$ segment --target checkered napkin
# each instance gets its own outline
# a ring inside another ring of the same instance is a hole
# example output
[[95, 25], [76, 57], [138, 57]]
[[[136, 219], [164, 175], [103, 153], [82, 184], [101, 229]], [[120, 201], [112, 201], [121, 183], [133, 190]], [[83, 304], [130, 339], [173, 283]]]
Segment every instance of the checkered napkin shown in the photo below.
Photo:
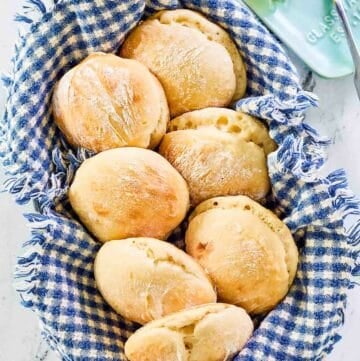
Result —
[[[38, 8], [41, 14], [40, 20], [31, 24], [30, 31], [20, 39], [13, 61], [13, 72], [3, 78], [8, 90], [6, 109], [1, 125], [0, 156], [9, 176], [6, 186], [20, 204], [35, 201], [38, 212], [26, 215], [32, 230], [32, 237], [25, 245], [24, 255], [18, 259], [16, 271], [16, 287], [23, 303], [38, 315], [43, 336], [64, 360], [94, 361], [125, 360], [123, 350], [124, 342], [138, 326], [117, 315], [104, 301], [96, 289], [93, 274], [93, 261], [99, 245], [75, 218], [65, 195], [77, 168], [91, 154], [83, 149], [73, 150], [64, 141], [51, 116], [51, 95], [55, 82], [68, 70], [93, 51], [115, 52], [126, 35], [143, 17], [161, 9], [189, 8], [202, 13], [225, 28], [235, 41], [247, 65], [249, 83], [247, 97], [233, 106], [237, 109], [255, 115], [267, 121], [272, 136], [279, 145], [279, 149], [268, 158], [269, 170], [273, 188], [268, 204], [289, 226], [300, 248], [300, 264], [294, 284], [285, 300], [265, 318], [241, 353], [235, 357], [236, 361], [319, 360], [332, 349], [334, 343], [340, 338], [336, 331], [342, 323], [347, 289], [353, 285], [351, 277], [360, 273], [359, 257], [360, 225], [355, 218], [360, 209], [347, 187], [344, 172], [340, 169], [321, 179], [317, 169], [324, 163], [327, 141], [319, 136], [316, 131], [303, 122], [303, 114], [306, 109], [317, 104], [315, 96], [301, 90], [295, 69], [277, 42], [244, 5], [234, 0], [158, 0], [148, 1], [70, 0], [56, 1], [48, 11], [40, 0], [28, 0], [28, 7]], [[181, 246], [183, 231], [180, 227], [170, 240]], [[344, 229], [345, 217], [353, 224], [351, 228]], [[19, 20], [31, 23], [29, 16], [17, 16]]]

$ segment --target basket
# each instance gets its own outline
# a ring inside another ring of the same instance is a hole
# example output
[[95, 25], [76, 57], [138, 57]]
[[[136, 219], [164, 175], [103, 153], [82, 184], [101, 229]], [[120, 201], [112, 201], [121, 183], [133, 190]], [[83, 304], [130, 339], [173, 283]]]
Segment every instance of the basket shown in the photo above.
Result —
[[[24, 245], [24, 254], [18, 258], [15, 275], [17, 290], [24, 306], [32, 309], [38, 315], [43, 336], [64, 360], [98, 361], [125, 360], [123, 350], [124, 342], [138, 326], [117, 315], [104, 301], [96, 289], [93, 274], [93, 260], [99, 245], [75, 218], [67, 199], [67, 190], [77, 168], [92, 153], [83, 149], [71, 149], [63, 139], [51, 116], [51, 95], [55, 82], [67, 71], [93, 51], [115, 52], [121, 44], [125, 36], [142, 18], [162, 9], [189, 8], [200, 12], [226, 29], [235, 41], [246, 63], [249, 81], [246, 97], [233, 105], [235, 109], [257, 116], [267, 122], [272, 137], [279, 145], [278, 150], [270, 155], [268, 161], [272, 190], [267, 205], [281, 217], [291, 230], [300, 250], [300, 263], [295, 281], [288, 295], [261, 323], [243, 350], [235, 357], [236, 361], [321, 360], [339, 339], [338, 330], [343, 323], [347, 289], [354, 286], [353, 276], [360, 273], [359, 254], [360, 233], [359, 204], [347, 187], [345, 172], [337, 169], [326, 177], [319, 176], [319, 169], [324, 164], [327, 141], [303, 121], [305, 110], [317, 104], [316, 96], [301, 89], [296, 71], [281, 46], [244, 4], [235, 0], [132, 0], [68, 0], [56, 1], [47, 9], [41, 0], [28, 0], [27, 9], [38, 9], [39, 18], [34, 22], [28, 15], [18, 15], [17, 20], [31, 23], [29, 31], [19, 39], [13, 60], [13, 71], [3, 77], [8, 93], [5, 113], [0, 128], [0, 157], [9, 177], [5, 185], [19, 204], [35, 201], [37, 212], [25, 215], [30, 224], [33, 236]], [[175, 231], [170, 240], [181, 248], [183, 232], [181, 227]], [[348, 226], [345, 230], [345, 218]]]

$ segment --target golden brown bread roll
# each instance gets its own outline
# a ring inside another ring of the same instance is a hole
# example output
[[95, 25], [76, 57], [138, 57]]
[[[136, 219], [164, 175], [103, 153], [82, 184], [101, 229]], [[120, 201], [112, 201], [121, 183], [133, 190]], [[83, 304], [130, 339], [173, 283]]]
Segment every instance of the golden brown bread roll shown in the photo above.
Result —
[[134, 333], [125, 344], [125, 354], [130, 361], [221, 361], [228, 360], [242, 349], [253, 332], [253, 325], [251, 319], [243, 309], [230, 305], [217, 303], [199, 306], [167, 316], [158, 320], [151, 322]]
[[265, 126], [256, 119], [246, 114], [223, 108], [208, 108], [183, 114], [170, 122], [170, 132], [165, 135], [160, 146], [159, 152], [176, 168], [188, 183], [190, 192], [191, 204], [195, 206], [205, 200], [216, 196], [244, 194], [256, 200], [262, 199], [270, 190], [270, 183], [266, 161], [267, 154], [275, 150], [276, 145], [269, 135]]
[[133, 146], [145, 148], [153, 148], [159, 143], [166, 130], [166, 126], [169, 118], [169, 111], [166, 98], [161, 85], [154, 75], [142, 64], [134, 60], [124, 59], [111, 54], [94, 53], [64, 75], [55, 88], [53, 98], [53, 112], [56, 123], [72, 145], [85, 147], [96, 152], [112, 148], [124, 146]]
[[171, 115], [175, 116], [193, 110], [213, 106], [226, 106], [232, 101], [239, 99], [244, 95], [246, 88], [246, 70], [235, 44], [229, 36], [222, 28], [208, 20], [200, 14], [190, 10], [178, 9], [179, 10], [162, 11], [142, 23], [133, 30], [120, 49], [121, 56], [135, 59], [143, 63], [157, 76], [164, 88], [168, 101]]
[[171, 231], [179, 225], [184, 218], [189, 206], [189, 196], [186, 183], [179, 173], [163, 158], [158, 154], [152, 151], [139, 148], [124, 147], [105, 151], [85, 161], [77, 171], [75, 177], [68, 194], [71, 205], [85, 226], [102, 242], [118, 239], [141, 236], [165, 239]]
[[295, 277], [298, 260], [298, 251], [291, 234], [286, 225], [273, 213], [245, 196], [219, 197], [207, 200], [198, 206], [190, 217], [190, 222], [186, 234], [186, 251], [197, 260], [209, 274], [217, 290], [218, 296], [221, 301], [239, 305], [252, 314], [258, 314], [271, 310], [286, 294]]
[[105, 299], [113, 308], [116, 312], [130, 320], [143, 324], [171, 313], [205, 303], [216, 302], [216, 294], [209, 279], [202, 268], [187, 254], [170, 243], [150, 238], [129, 238], [131, 239], [109, 241], [102, 246], [96, 257], [94, 271], [97, 287]]

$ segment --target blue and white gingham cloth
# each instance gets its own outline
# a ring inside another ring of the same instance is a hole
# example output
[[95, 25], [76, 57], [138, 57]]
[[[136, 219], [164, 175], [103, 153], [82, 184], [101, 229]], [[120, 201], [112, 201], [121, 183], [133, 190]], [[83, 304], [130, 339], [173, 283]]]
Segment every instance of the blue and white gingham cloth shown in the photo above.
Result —
[[[347, 289], [353, 285], [352, 276], [360, 273], [359, 257], [360, 223], [354, 221], [359, 212], [358, 204], [347, 187], [345, 173], [339, 169], [324, 179], [317, 175], [318, 168], [324, 163], [326, 140], [319, 137], [316, 131], [303, 122], [303, 114], [306, 109], [317, 104], [315, 96], [301, 89], [296, 71], [279, 44], [244, 5], [234, 0], [156, 0], [150, 1], [70, 0], [54, 1], [52, 9], [48, 11], [40, 0], [28, 0], [28, 4], [38, 8], [42, 14], [39, 21], [32, 24], [29, 33], [20, 39], [13, 61], [13, 73], [3, 77], [9, 93], [0, 132], [0, 157], [9, 175], [6, 186], [20, 204], [35, 201], [38, 212], [26, 215], [32, 229], [32, 237], [25, 245], [25, 254], [17, 260], [16, 285], [23, 303], [38, 315], [43, 335], [64, 360], [94, 361], [125, 360], [123, 350], [124, 342], [138, 326], [121, 318], [104, 301], [96, 289], [93, 274], [93, 261], [99, 246], [76, 219], [68, 203], [66, 192], [77, 168], [91, 153], [80, 149], [73, 152], [64, 141], [51, 116], [51, 95], [55, 82], [68, 70], [93, 51], [115, 52], [128, 32], [145, 16], [161, 9], [189, 8], [199, 11], [225, 28], [236, 42], [247, 64], [249, 84], [247, 98], [234, 105], [236, 109], [258, 116], [268, 122], [272, 136], [279, 145], [279, 149], [269, 157], [269, 168], [273, 189], [269, 204], [284, 220], [292, 231], [300, 249], [300, 264], [294, 284], [285, 300], [265, 318], [241, 353], [235, 357], [235, 361], [264, 361], [321, 360], [339, 339], [338, 328], [342, 324]], [[177, 244], [181, 244], [183, 230], [179, 229], [171, 239]], [[344, 219], [349, 215], [354, 225], [345, 232]], [[18, 16], [19, 20], [31, 22], [27, 16]]]

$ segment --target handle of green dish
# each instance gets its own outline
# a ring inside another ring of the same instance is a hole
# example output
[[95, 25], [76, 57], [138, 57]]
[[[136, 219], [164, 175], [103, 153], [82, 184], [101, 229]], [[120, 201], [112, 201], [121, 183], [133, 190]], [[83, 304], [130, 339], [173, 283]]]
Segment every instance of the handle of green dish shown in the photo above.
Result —
[[354, 76], [355, 86], [360, 100], [360, 53], [356, 43], [355, 38], [352, 31], [349, 20], [346, 14], [345, 9], [343, 5], [342, 0], [334, 0], [337, 11], [343, 23], [344, 28], [352, 57], [354, 62], [355, 70], [355, 78]]

